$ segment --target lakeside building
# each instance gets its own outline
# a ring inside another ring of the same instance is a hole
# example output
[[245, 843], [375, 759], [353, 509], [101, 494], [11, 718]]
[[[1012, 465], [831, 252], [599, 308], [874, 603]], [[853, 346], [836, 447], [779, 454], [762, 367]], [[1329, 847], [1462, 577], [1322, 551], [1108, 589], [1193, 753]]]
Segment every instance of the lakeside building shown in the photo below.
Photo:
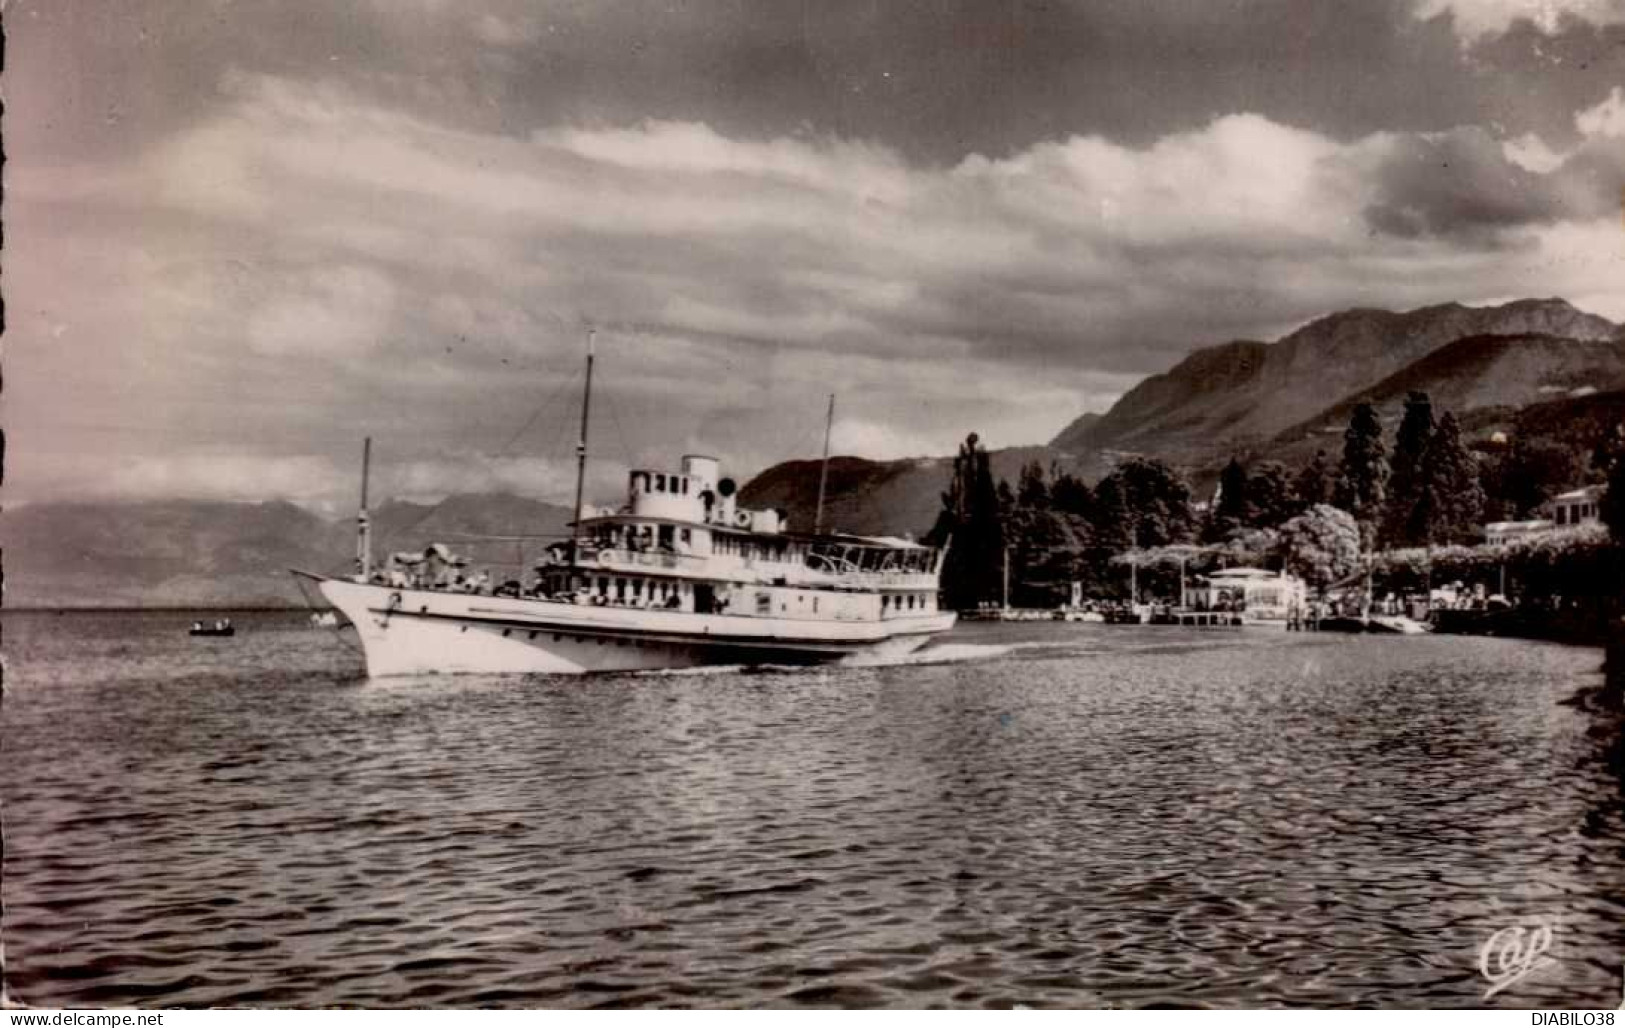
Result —
[[1547, 504], [1551, 512], [1551, 517], [1513, 521], [1490, 522], [1484, 526], [1485, 540], [1490, 545], [1507, 543], [1516, 539], [1560, 528], [1567, 528], [1600, 522], [1600, 502], [1606, 490], [1606, 485], [1590, 485], [1559, 494]]
[[1549, 519], [1531, 519], [1527, 520], [1493, 522], [1485, 525], [1484, 529], [1486, 542], [1492, 545], [1503, 544], [1526, 536], [1539, 534], [1554, 528], [1554, 522]]
[[1248, 621], [1287, 621], [1293, 608], [1301, 612], [1307, 603], [1307, 586], [1302, 580], [1283, 571], [1278, 573], [1258, 568], [1231, 568], [1212, 572], [1189, 590], [1189, 602], [1198, 609], [1227, 609], [1243, 613]]

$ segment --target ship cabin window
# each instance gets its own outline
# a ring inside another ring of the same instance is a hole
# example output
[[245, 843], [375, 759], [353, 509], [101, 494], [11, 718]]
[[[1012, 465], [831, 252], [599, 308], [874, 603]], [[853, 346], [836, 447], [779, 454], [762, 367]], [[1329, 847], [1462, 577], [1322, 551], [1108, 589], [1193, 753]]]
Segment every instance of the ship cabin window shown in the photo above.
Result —
[[682, 495], [688, 495], [689, 491], [689, 479], [685, 476], [680, 479], [680, 491]]
[[647, 472], [638, 471], [632, 474], [632, 484], [634, 492], [647, 492], [649, 489], [649, 476]]

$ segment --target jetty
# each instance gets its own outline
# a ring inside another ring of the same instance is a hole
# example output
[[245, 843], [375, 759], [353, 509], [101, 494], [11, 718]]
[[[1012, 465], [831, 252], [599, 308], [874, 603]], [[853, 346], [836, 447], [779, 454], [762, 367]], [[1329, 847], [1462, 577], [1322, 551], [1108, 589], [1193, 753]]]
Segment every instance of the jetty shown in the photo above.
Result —
[[1207, 611], [1187, 609], [1154, 610], [1148, 622], [1153, 625], [1166, 625], [1209, 628], [1218, 627], [1240, 627], [1244, 622], [1242, 614], [1231, 611]]

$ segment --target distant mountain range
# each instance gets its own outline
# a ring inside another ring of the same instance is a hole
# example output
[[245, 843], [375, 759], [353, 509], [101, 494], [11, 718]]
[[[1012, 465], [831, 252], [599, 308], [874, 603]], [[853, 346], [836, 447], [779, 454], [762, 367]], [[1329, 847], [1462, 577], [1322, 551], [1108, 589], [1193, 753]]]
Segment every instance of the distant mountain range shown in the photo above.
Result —
[[[1022, 463], [1034, 459], [1095, 480], [1128, 454], [1160, 458], [1184, 469], [1200, 493], [1208, 492], [1229, 457], [1279, 459], [1298, 466], [1322, 448], [1336, 460], [1350, 411], [1358, 402], [1374, 402], [1392, 434], [1409, 390], [1427, 390], [1438, 409], [1453, 411], [1477, 435], [1523, 430], [1561, 437], [1569, 411], [1576, 431], [1599, 411], [1614, 410], [1625, 384], [1625, 328], [1555, 298], [1476, 308], [1451, 303], [1402, 313], [1361, 308], [1319, 318], [1274, 343], [1240, 340], [1196, 350], [1170, 370], [1144, 380], [1104, 413], [1082, 413], [1046, 446], [992, 452], [995, 474], [1014, 481]], [[846, 458], [840, 479], [832, 469], [826, 523], [849, 531], [895, 533], [928, 531], [951, 472], [951, 459], [874, 462]], [[746, 501], [786, 508], [794, 524], [809, 525], [816, 502], [816, 462], [790, 462], [766, 470], [742, 490]]]
[[[1391, 434], [1408, 391], [1422, 389], [1478, 438], [1496, 431], [1578, 439], [1625, 415], [1625, 329], [1557, 298], [1478, 308], [1449, 304], [1400, 313], [1366, 309], [1329, 314], [1272, 343], [1240, 340], [1196, 350], [1168, 371], [1144, 380], [1104, 413], [1082, 413], [1047, 445], [993, 450], [993, 473], [1014, 482], [1023, 464], [1036, 459], [1094, 480], [1128, 454], [1154, 456], [1179, 465], [1204, 492], [1230, 455], [1300, 464], [1319, 448], [1336, 458], [1349, 412], [1359, 401], [1376, 403]], [[139, 504], [73, 503], [30, 505], [0, 514], [0, 542], [4, 549], [8, 606], [297, 604], [302, 598], [286, 568], [346, 571], [354, 548], [354, 521], [324, 519], [289, 503], [242, 504], [171, 501]], [[452, 496], [435, 505], [391, 502], [373, 512], [376, 553], [446, 541], [494, 570], [535, 559], [547, 540], [474, 541], [471, 536], [564, 536], [570, 515], [565, 508], [506, 494]], [[953, 466], [950, 456], [891, 461], [836, 456], [830, 464], [824, 523], [830, 529], [866, 534], [921, 535], [932, 526]], [[740, 490], [744, 505], [785, 509], [795, 530], [813, 528], [820, 462], [801, 460], [768, 467]]]
[[[0, 542], [4, 545], [5, 606], [300, 606], [305, 600], [288, 569], [295, 567], [330, 573], [349, 573], [353, 563], [356, 527], [353, 519], [328, 520], [287, 502], [249, 503], [167, 501], [144, 503], [59, 503], [24, 506], [0, 514]], [[507, 494], [457, 495], [432, 505], [390, 501], [372, 513], [374, 552], [379, 558], [392, 550], [420, 550], [431, 541], [444, 541], [494, 570], [521, 560], [530, 561], [545, 547], [547, 539], [476, 541], [468, 536], [563, 536], [568, 530], [568, 509]]]
[[[1619, 325], [1580, 311], [1561, 299], [1519, 301], [1496, 307], [1472, 308], [1451, 303], [1402, 313], [1365, 309], [1351, 310], [1315, 320], [1273, 344], [1239, 340], [1195, 351], [1168, 372], [1149, 378], [1128, 392], [1099, 419], [1086, 415], [1065, 428], [1049, 445], [1074, 455], [1108, 450], [1143, 453], [1188, 466], [1201, 466], [1231, 452], [1267, 448], [1280, 433], [1313, 423], [1366, 397], [1380, 403], [1404, 399], [1405, 381], [1441, 392], [1456, 373], [1477, 374], [1475, 351], [1499, 337], [1542, 337], [1543, 343], [1511, 350], [1530, 350], [1526, 359], [1510, 358], [1484, 378], [1482, 388], [1470, 394], [1475, 405], [1521, 405], [1547, 387], [1560, 388], [1571, 366], [1586, 359], [1625, 372], [1618, 346], [1581, 346], [1625, 340]], [[1448, 346], [1453, 352], [1423, 366], [1417, 366]], [[1509, 347], [1499, 345], [1496, 352], [1506, 358]]]

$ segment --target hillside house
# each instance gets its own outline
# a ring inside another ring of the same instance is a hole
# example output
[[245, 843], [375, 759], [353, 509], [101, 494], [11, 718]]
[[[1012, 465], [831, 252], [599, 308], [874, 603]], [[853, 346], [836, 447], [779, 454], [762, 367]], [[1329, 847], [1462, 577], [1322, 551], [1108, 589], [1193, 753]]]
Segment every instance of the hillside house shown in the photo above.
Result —
[[1557, 527], [1567, 527], [1595, 523], [1600, 520], [1600, 502], [1606, 487], [1601, 485], [1592, 485], [1560, 494], [1551, 501], [1553, 513], [1552, 520]]
[[1592, 485], [1562, 493], [1547, 503], [1551, 516], [1547, 518], [1487, 523], [1484, 527], [1486, 542], [1490, 544], [1503, 544], [1515, 539], [1556, 529], [1596, 523], [1600, 521], [1600, 503], [1607, 486]]

